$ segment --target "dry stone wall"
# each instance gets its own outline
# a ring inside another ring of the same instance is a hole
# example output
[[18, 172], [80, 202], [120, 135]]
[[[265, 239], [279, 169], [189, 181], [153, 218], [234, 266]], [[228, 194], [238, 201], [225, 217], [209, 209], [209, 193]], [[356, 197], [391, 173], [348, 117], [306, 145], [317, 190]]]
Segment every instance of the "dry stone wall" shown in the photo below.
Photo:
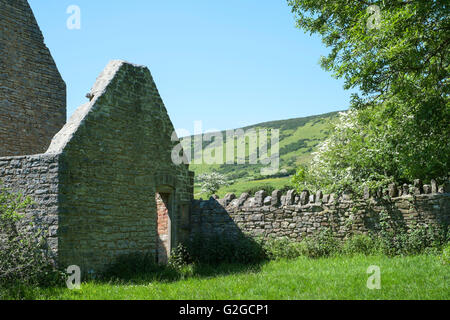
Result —
[[48, 155], [43, 154], [39, 155], [14, 157], [6, 157], [0, 158], [0, 167], [1, 187], [7, 188], [16, 193], [20, 193], [33, 199], [33, 203], [29, 210], [26, 211], [26, 218], [23, 222], [28, 222], [33, 221], [46, 232], [48, 246], [50, 250], [52, 257], [56, 257], [58, 249], [58, 239], [57, 235], [59, 219], [58, 218], [58, 191], [59, 177], [58, 173], [59, 167], [59, 157], [56, 155]]
[[306, 237], [315, 235], [322, 229], [327, 228], [332, 230], [336, 237], [345, 238], [355, 234], [366, 234], [380, 229], [380, 213], [384, 211], [393, 225], [402, 225], [408, 228], [417, 224], [446, 228], [450, 222], [450, 191], [444, 187], [438, 188], [436, 184], [422, 186], [418, 180], [416, 185], [398, 188], [392, 184], [384, 193], [381, 191], [380, 197], [367, 195], [364, 199], [353, 199], [348, 195], [337, 198], [333, 195], [323, 195], [321, 191], [316, 194], [310, 194], [307, 190], [298, 195], [294, 190], [288, 191], [286, 195], [281, 195], [281, 191], [275, 191], [269, 196], [263, 191], [257, 192], [254, 196], [244, 193], [237, 199], [234, 194], [227, 194], [223, 200], [213, 196], [208, 200], [194, 200], [192, 207], [191, 228], [192, 235], [199, 234], [208, 236], [219, 235], [226, 237], [233, 237], [242, 232], [256, 237], [269, 238], [281, 238], [286, 237], [295, 241], [300, 241]]
[[62, 127], [66, 120], [66, 86], [60, 75], [53, 59], [45, 44], [44, 39], [27, 0], [0, 0], [0, 156], [12, 156], [44, 153], [48, 147], [52, 138]]

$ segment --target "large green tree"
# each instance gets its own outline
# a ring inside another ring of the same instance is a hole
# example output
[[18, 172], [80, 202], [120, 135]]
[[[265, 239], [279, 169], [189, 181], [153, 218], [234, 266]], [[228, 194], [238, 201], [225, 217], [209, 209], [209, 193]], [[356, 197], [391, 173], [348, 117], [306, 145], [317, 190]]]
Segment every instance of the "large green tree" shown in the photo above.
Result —
[[[351, 0], [334, 1], [324, 0], [289, 0], [289, 4], [297, 19], [298, 27], [313, 34], [319, 34], [330, 51], [327, 57], [322, 57], [320, 65], [336, 77], [345, 79], [345, 89], [357, 89], [361, 93], [353, 95], [351, 103], [352, 115], [344, 117], [326, 144], [320, 149], [313, 165], [317, 175], [309, 178], [316, 181], [316, 187], [323, 187], [337, 191], [348, 188], [355, 183], [360, 185], [368, 182], [407, 181], [417, 178], [428, 180], [432, 178], [446, 179], [449, 172], [450, 142], [449, 66], [450, 38], [450, 13], [448, 1], [403, 1], [397, 0], [373, 1]], [[335, 179], [331, 182], [317, 176], [319, 171], [331, 173]], [[346, 177], [347, 183], [336, 183], [337, 177]]]

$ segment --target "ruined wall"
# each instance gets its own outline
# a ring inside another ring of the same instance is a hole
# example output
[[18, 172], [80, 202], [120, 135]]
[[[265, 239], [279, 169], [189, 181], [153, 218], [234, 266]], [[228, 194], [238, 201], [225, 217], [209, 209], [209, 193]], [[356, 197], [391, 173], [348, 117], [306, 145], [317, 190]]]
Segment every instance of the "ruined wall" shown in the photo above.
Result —
[[266, 196], [264, 191], [257, 192], [253, 198], [247, 193], [242, 194], [237, 200], [233, 194], [229, 194], [223, 199], [197, 200], [193, 202], [191, 223], [192, 229], [192, 235], [201, 234], [208, 236], [220, 234], [224, 236], [231, 237], [243, 232], [256, 237], [271, 238], [280, 238], [285, 237], [298, 241], [315, 234], [324, 228], [331, 228], [337, 237], [344, 238], [354, 234], [367, 234], [370, 230], [375, 231], [380, 229], [380, 212], [386, 212], [392, 224], [408, 227], [417, 224], [422, 224], [438, 226], [448, 226], [450, 222], [450, 193], [445, 193], [443, 188], [432, 190], [430, 185], [418, 188], [413, 187], [411, 192], [406, 190], [400, 195], [395, 191], [392, 197], [388, 195], [363, 199], [351, 199], [348, 195], [336, 200], [333, 195], [322, 195], [321, 192], [311, 195], [306, 191], [299, 195], [292, 190], [283, 196], [277, 190], [270, 196]]
[[11, 156], [43, 153], [48, 147], [52, 138], [62, 127], [66, 120], [66, 86], [59, 73], [52, 57], [44, 42], [43, 36], [36, 21], [31, 9], [26, 0], [0, 0], [0, 156]]
[[26, 211], [26, 218], [24, 222], [34, 221], [39, 226], [46, 231], [48, 238], [47, 242], [51, 251], [53, 257], [55, 258], [58, 250], [58, 240], [57, 236], [58, 226], [58, 189], [59, 177], [58, 173], [59, 163], [59, 157], [55, 155], [48, 155], [43, 154], [39, 155], [15, 157], [4, 157], [0, 158], [0, 179], [1, 187], [7, 188], [14, 192], [18, 192], [33, 199], [33, 203], [29, 210]]
[[157, 224], [155, 193], [158, 186], [167, 185], [174, 190], [174, 204], [172, 222], [173, 234], [172, 243], [176, 243], [179, 236], [177, 227], [180, 223], [180, 206], [188, 205], [192, 199], [192, 178], [186, 165], [173, 165], [171, 158], [172, 147], [177, 143], [171, 141], [173, 127], [148, 68], [119, 61], [112, 61], [100, 75], [91, 91], [92, 97], [90, 102], [80, 107], [53, 140], [48, 153], [60, 154], [60, 176], [59, 195], [60, 199], [59, 246], [59, 258], [61, 265], [79, 265], [85, 273], [87, 270], [100, 271], [107, 264], [115, 260], [117, 256], [137, 252], [156, 254], [157, 234]]

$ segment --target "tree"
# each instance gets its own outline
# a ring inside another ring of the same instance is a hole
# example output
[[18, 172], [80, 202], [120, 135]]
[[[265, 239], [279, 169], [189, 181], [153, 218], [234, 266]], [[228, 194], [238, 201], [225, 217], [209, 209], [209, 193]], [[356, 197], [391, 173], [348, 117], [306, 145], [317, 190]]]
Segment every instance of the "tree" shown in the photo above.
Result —
[[[432, 178], [446, 179], [449, 173], [450, 145], [449, 61], [450, 43], [450, 9], [447, 1], [401, 1], [397, 0], [371, 1], [350, 0], [344, 1], [310, 0], [289, 0], [289, 4], [296, 15], [298, 27], [321, 36], [325, 45], [330, 48], [329, 56], [321, 58], [321, 64], [324, 69], [332, 72], [334, 76], [345, 80], [345, 89], [357, 88], [361, 92], [352, 96], [351, 106], [352, 112], [346, 119], [341, 118], [341, 128], [322, 146], [316, 159], [315, 168], [326, 169], [335, 177], [353, 176], [349, 181], [381, 182], [390, 180], [407, 181], [417, 178], [428, 180]], [[315, 185], [323, 187], [332, 186], [323, 180]], [[352, 127], [346, 129], [344, 124], [351, 122]]]
[[220, 187], [224, 186], [229, 185], [229, 183], [224, 175], [214, 172], [210, 173], [207, 173], [199, 175], [198, 178], [201, 184], [201, 190], [209, 195], [216, 193], [220, 188]]

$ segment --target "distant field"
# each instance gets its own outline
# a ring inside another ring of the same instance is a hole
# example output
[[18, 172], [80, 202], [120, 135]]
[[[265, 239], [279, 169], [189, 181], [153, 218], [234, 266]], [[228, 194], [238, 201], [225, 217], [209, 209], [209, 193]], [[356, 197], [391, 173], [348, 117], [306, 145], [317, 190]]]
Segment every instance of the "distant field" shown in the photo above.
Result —
[[[188, 268], [176, 279], [164, 279], [156, 280], [150, 276], [120, 283], [105, 283], [93, 282], [83, 283], [80, 290], [71, 291], [65, 288], [52, 288], [48, 289], [30, 288], [25, 291], [25, 299], [62, 299], [67, 300], [76, 299], [83, 300], [108, 299], [129, 300], [154, 299], [195, 300], [210, 299], [215, 300], [246, 299], [254, 300], [281, 299], [417, 299], [435, 299], [446, 300], [450, 299], [450, 267], [442, 264], [438, 256], [423, 255], [391, 258], [383, 256], [371, 256], [337, 257], [313, 259], [303, 257], [293, 260], [272, 261], [259, 266], [247, 267], [236, 265], [224, 265], [213, 267]], [[368, 289], [367, 280], [371, 274], [367, 274], [368, 267], [374, 265], [380, 268], [381, 289]]]
[[[273, 178], [261, 180], [247, 181], [238, 181], [227, 187], [223, 187], [216, 193], [221, 199], [228, 193], [235, 193], [237, 197], [244, 192], [249, 192], [253, 193], [262, 189], [268, 191], [276, 189], [283, 190], [281, 189], [292, 188], [291, 183], [291, 177], [283, 177], [281, 178]], [[203, 198], [204, 199], [208, 199], [208, 195], [200, 191], [200, 186], [196, 185], [194, 192], [194, 197], [197, 199]]]

